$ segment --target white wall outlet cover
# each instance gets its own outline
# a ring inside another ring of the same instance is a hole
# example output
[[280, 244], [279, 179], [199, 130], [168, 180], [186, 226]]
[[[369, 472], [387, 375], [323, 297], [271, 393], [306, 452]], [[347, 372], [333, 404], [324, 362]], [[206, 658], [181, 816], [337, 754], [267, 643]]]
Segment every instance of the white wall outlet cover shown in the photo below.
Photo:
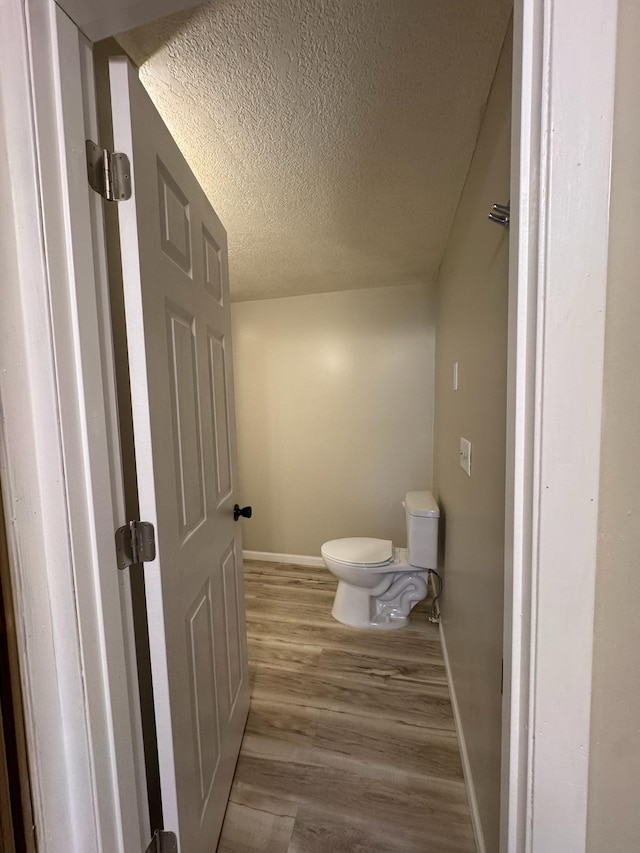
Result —
[[468, 476], [471, 476], [471, 443], [467, 439], [460, 437], [460, 446], [459, 457], [460, 467], [466, 472]]
[[458, 381], [459, 373], [458, 362], [453, 363], [453, 390], [456, 391], [458, 390]]

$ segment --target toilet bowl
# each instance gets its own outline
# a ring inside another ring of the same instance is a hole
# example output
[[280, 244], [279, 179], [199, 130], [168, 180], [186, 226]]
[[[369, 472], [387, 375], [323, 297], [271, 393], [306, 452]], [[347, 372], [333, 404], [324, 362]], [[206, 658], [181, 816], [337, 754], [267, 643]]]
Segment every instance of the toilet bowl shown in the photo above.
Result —
[[407, 526], [407, 548], [395, 547], [391, 540], [362, 537], [343, 538], [326, 542], [320, 550], [326, 566], [339, 579], [332, 614], [336, 620], [353, 627], [385, 629], [396, 629], [406, 626], [411, 609], [428, 594], [428, 570], [437, 567], [437, 537], [439, 510], [430, 492], [409, 492], [404, 502]]

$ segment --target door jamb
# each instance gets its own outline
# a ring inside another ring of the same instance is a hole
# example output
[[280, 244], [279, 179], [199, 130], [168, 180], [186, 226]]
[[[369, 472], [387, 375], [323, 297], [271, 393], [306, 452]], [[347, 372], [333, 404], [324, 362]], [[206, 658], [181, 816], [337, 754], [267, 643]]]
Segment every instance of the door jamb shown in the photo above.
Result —
[[97, 289], [90, 193], [86, 177], [82, 66], [86, 62], [77, 28], [51, 0], [24, 0], [0, 5], [0, 196], [4, 209], [0, 221], [0, 259], [3, 271], [3, 310], [0, 314], [0, 397], [4, 425], [0, 437], [0, 476], [7, 515], [7, 540], [16, 601], [18, 639], [38, 848], [46, 853], [96, 853], [103, 850], [139, 853], [149, 842], [148, 815], [139, 801], [140, 765], [135, 761], [136, 723], [130, 702], [132, 654], [126, 639], [127, 590], [125, 574], [117, 572], [113, 532], [118, 523], [118, 466], [109, 407], [108, 352], [100, 350], [100, 333], [106, 317]]
[[585, 853], [588, 798], [592, 647], [595, 585], [607, 266], [609, 191], [615, 73], [617, 0], [518, 0], [514, 13], [514, 52], [511, 263], [510, 276], [505, 572], [503, 749], [501, 796], [501, 853]]

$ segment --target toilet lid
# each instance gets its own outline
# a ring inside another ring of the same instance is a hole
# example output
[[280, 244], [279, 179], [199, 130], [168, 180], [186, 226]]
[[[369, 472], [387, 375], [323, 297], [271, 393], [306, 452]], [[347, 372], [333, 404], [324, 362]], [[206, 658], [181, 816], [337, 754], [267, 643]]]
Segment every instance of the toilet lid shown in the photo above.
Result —
[[322, 553], [331, 559], [344, 563], [357, 564], [375, 566], [383, 565], [391, 561], [393, 557], [393, 544], [391, 540], [361, 537], [353, 537], [329, 541], [322, 546]]

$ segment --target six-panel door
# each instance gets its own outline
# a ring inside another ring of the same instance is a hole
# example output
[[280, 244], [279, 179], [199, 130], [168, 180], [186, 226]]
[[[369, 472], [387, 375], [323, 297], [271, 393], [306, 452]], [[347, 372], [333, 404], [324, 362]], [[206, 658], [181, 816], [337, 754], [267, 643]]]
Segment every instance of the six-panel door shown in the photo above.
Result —
[[215, 850], [248, 710], [249, 695], [243, 598], [240, 525], [233, 520], [237, 478], [226, 233], [126, 58], [109, 60], [115, 148], [131, 157], [133, 197], [118, 206], [140, 515], [156, 525], [157, 559], [144, 567], [165, 830], [177, 831], [182, 853], [210, 853]]

